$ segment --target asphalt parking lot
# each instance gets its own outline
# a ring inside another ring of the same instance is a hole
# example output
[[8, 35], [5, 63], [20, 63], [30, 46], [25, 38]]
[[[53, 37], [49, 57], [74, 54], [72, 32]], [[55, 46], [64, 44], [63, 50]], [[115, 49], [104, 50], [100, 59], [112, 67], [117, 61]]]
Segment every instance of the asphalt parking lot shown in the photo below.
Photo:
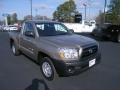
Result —
[[117, 43], [109, 41], [99, 41], [100, 45], [100, 48], [102, 56], [101, 63], [90, 69], [78, 75], [67, 77], [61, 77], [51, 82], [44, 79], [40, 71], [39, 65], [38, 65], [34, 62], [25, 56], [24, 55], [16, 56], [13, 55], [9, 47], [9, 38], [7, 33], [5, 32], [0, 32], [0, 90], [120, 90], [120, 43]]

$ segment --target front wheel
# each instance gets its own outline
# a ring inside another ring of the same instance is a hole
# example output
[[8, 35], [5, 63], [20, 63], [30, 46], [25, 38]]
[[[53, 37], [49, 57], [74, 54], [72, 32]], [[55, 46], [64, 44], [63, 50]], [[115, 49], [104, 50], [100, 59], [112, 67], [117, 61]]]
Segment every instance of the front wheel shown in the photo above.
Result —
[[45, 57], [41, 60], [40, 64], [40, 68], [44, 77], [48, 80], [50, 81], [53, 80], [56, 75], [55, 76], [56, 72], [56, 71], [53, 64], [50, 59], [51, 58]]
[[12, 43], [11, 48], [14, 55], [16, 56], [20, 55], [20, 52], [16, 47], [15, 43]]

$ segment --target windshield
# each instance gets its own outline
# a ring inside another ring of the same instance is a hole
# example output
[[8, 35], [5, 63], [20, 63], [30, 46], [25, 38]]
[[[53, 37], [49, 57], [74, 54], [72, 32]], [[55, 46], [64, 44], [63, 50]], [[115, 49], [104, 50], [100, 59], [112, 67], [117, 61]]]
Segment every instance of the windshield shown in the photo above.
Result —
[[70, 33], [67, 28], [63, 25], [58, 23], [36, 23], [35, 25], [37, 29], [39, 36], [51, 36], [62, 35], [66, 35], [70, 34]]

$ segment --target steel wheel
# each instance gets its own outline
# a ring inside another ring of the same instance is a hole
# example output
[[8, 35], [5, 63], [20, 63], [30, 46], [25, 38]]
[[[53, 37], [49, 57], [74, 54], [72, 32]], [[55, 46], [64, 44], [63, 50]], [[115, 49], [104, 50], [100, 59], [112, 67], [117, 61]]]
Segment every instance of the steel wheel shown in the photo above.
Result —
[[13, 43], [12, 47], [12, 51], [14, 55], [16, 52], [15, 45]]
[[40, 68], [43, 75], [46, 79], [50, 81], [56, 78], [57, 76], [57, 74], [53, 64], [50, 58], [48, 57], [43, 57], [40, 61]]
[[51, 77], [52, 73], [52, 69], [49, 63], [48, 62], [44, 62], [42, 65], [42, 70], [45, 76], [47, 77]]
[[20, 55], [20, 52], [16, 47], [14, 43], [13, 42], [11, 47], [13, 54], [17, 56], [18, 55]]

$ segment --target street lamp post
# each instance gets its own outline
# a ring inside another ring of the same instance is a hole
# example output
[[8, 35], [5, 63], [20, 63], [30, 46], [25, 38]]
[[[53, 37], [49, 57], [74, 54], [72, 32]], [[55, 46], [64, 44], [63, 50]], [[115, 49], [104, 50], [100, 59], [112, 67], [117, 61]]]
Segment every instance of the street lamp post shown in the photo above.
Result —
[[85, 7], [85, 21], [86, 19], [86, 9], [87, 5], [85, 4], [82, 5]]
[[70, 4], [70, 0], [68, 0], [69, 2], [69, 7], [68, 5], [69, 11], [69, 15], [68, 20], [69, 18], [68, 22], [70, 23], [71, 19], [70, 21], [71, 17], [70, 19], [70, 9], [71, 5]]
[[106, 20], [106, 10], [107, 0], [105, 0], [104, 5], [104, 24]]
[[31, 16], [31, 21], [32, 19], [32, 0], [30, 0], [30, 4]]

